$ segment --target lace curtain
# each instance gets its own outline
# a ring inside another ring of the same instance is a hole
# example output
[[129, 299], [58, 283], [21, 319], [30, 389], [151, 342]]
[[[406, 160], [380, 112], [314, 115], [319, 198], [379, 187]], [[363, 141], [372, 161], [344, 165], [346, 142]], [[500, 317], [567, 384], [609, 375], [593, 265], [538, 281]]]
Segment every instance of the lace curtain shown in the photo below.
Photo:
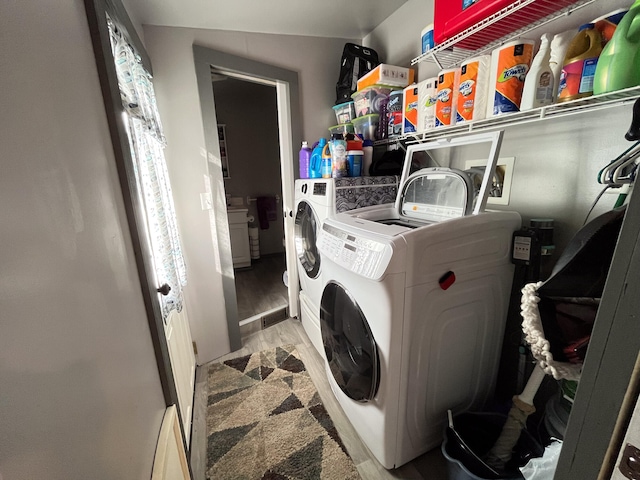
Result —
[[164, 155], [165, 142], [159, 115], [151, 76], [144, 68], [140, 59], [116, 25], [109, 19], [108, 24], [127, 130], [138, 188], [141, 202], [145, 208], [144, 212], [149, 235], [148, 239], [152, 253], [157, 286], [168, 284], [171, 288], [169, 294], [160, 296], [164, 320], [173, 309], [182, 310], [182, 289], [186, 284], [186, 271], [181, 246], [171, 188]]

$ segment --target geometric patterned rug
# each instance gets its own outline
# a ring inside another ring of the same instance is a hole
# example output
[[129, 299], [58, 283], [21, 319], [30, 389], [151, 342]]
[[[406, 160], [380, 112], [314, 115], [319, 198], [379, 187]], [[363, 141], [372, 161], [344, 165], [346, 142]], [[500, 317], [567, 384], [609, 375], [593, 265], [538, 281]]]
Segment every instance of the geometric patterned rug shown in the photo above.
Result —
[[292, 344], [211, 365], [208, 370], [207, 440], [207, 480], [237, 479], [262, 480], [361, 479], [338, 434], [297, 351]]

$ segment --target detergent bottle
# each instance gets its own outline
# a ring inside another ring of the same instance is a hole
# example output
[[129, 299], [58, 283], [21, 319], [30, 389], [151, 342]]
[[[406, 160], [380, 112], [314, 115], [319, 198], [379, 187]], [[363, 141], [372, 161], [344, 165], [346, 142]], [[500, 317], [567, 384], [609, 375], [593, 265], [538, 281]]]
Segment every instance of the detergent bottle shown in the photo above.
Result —
[[321, 163], [321, 177], [325, 179], [332, 178], [332, 161], [329, 144], [325, 143], [322, 148]]
[[305, 179], [310, 178], [310, 158], [312, 153], [311, 149], [308, 145], [307, 141], [303, 141], [301, 149], [299, 153], [299, 174], [301, 179]]
[[593, 23], [589, 23], [581, 26], [578, 33], [571, 42], [567, 51], [560, 79], [557, 102], [563, 102], [593, 95], [594, 78], [598, 59], [602, 51], [602, 36]]
[[309, 178], [322, 178], [322, 153], [323, 149], [327, 142], [325, 138], [320, 138], [316, 146], [313, 148], [310, 159], [309, 174]]
[[612, 38], [605, 46], [596, 70], [594, 84], [594, 93], [605, 93], [640, 85], [640, 0], [636, 0], [630, 9], [624, 16], [618, 25]]
[[338, 133], [332, 135], [332, 138], [329, 143], [329, 147], [331, 155], [331, 167], [332, 177], [335, 178], [348, 177], [348, 171], [347, 148], [347, 143], [344, 139], [342, 134]]
[[554, 85], [553, 72], [550, 66], [550, 61], [551, 53], [548, 33], [541, 36], [541, 44], [538, 52], [534, 58], [530, 71], [526, 75], [520, 107], [521, 111], [544, 106], [553, 103], [553, 87]]

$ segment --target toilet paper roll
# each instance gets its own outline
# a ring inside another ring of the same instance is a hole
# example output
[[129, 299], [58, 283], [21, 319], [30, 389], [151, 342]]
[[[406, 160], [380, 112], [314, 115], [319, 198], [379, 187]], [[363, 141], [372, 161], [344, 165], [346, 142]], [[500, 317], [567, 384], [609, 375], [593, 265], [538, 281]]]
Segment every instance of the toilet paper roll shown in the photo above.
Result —
[[489, 96], [486, 117], [519, 111], [525, 77], [531, 65], [535, 44], [534, 40], [520, 39], [508, 43], [494, 50], [492, 56], [489, 85]]
[[433, 77], [425, 80], [417, 84], [418, 92], [418, 131], [421, 132], [435, 127], [435, 110], [437, 95], [437, 77]]
[[457, 73], [457, 79], [455, 83], [458, 93], [456, 105], [456, 123], [460, 123], [484, 119], [486, 115], [489, 86], [489, 81], [491, 70], [491, 55], [484, 55], [464, 61]]

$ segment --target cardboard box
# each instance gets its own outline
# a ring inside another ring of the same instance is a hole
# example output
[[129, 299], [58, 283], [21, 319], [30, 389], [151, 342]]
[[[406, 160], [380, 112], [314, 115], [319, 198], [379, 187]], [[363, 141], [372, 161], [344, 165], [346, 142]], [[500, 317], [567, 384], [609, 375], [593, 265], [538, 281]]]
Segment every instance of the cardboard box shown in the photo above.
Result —
[[360, 78], [357, 83], [357, 89], [360, 90], [373, 85], [386, 85], [404, 88], [414, 82], [414, 69], [385, 64], [381, 64]]

